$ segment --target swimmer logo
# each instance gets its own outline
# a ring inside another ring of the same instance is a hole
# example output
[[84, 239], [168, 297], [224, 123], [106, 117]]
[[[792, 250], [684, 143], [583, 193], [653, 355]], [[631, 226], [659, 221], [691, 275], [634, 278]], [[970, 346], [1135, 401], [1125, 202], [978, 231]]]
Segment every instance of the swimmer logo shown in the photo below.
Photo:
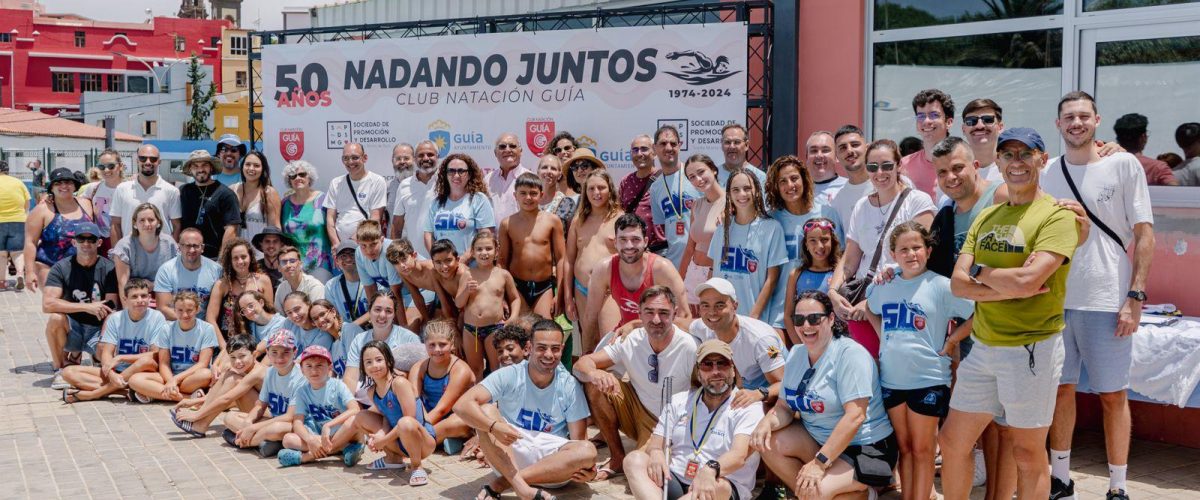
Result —
[[667, 60], [679, 61], [680, 71], [663, 71], [668, 74], [694, 86], [705, 85], [717, 82], [737, 74], [742, 71], [730, 71], [728, 67], [729, 63], [728, 57], [723, 55], [717, 56], [715, 60], [711, 59], [703, 52], [690, 50], [671, 52], [666, 55]]

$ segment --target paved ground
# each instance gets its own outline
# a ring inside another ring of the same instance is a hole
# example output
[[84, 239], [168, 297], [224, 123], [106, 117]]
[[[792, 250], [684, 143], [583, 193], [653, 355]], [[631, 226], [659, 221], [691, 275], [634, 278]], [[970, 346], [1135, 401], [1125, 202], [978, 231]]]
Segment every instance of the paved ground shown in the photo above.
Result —
[[[471, 499], [484, 483], [488, 471], [440, 454], [427, 461], [431, 484], [420, 488], [407, 487], [408, 473], [372, 473], [360, 466], [349, 470], [336, 461], [287, 469], [279, 468], [276, 461], [259, 459], [255, 453], [233, 450], [211, 431], [209, 439], [189, 439], [170, 423], [166, 405], [134, 405], [116, 397], [108, 401], [63, 405], [58, 392], [47, 389], [51, 372], [43, 333], [45, 320], [40, 310], [40, 294], [0, 292], [0, 480], [0, 498], [116, 498], [120, 497], [255, 498], [328, 498], [358, 494], [375, 497]], [[1131, 496], [1136, 499], [1200, 499], [1200, 450], [1146, 442], [1135, 442], [1129, 471]], [[1097, 434], [1084, 433], [1075, 447], [1073, 465], [1079, 499], [1103, 498], [1107, 483], [1102, 441]], [[607, 483], [574, 486], [558, 492], [560, 498], [631, 498], [624, 482], [620, 480]], [[976, 489], [972, 498], [982, 498], [983, 488]], [[377, 458], [368, 452], [363, 462]]]

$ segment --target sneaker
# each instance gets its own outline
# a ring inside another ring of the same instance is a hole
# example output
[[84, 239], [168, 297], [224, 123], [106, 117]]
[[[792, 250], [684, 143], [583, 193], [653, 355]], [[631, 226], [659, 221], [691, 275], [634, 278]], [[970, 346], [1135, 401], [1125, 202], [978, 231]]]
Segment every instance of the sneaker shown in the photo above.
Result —
[[286, 467], [300, 465], [302, 461], [302, 454], [300, 451], [288, 449], [283, 449], [278, 452], [278, 459], [281, 466]]
[[1056, 500], [1074, 498], [1074, 481], [1069, 480], [1065, 483], [1057, 477], [1051, 476], [1051, 492], [1049, 498], [1051, 500]]
[[985, 485], [987, 480], [987, 472], [983, 450], [979, 449], [975, 449], [973, 453], [974, 455], [974, 469], [972, 486], [977, 487]]
[[223, 438], [227, 443], [236, 448], [237, 447], [236, 440], [237, 434], [230, 429], [225, 429], [222, 435]]
[[61, 390], [66, 389], [72, 387], [71, 384], [66, 381], [65, 380], [62, 375], [62, 371], [63, 370], [59, 369], [55, 371], [52, 381], [51, 380], [50, 388], [54, 390]]
[[1106, 496], [1106, 500], [1129, 500], [1129, 497], [1126, 493], [1124, 489], [1112, 489], [1107, 492]]
[[132, 402], [143, 404], [147, 404], [152, 402], [153, 400], [149, 397], [137, 392], [132, 389], [128, 389], [128, 399]]
[[451, 456], [458, 455], [462, 450], [465, 444], [464, 440], [456, 438], [446, 438], [443, 442], [443, 448], [446, 453]]
[[281, 441], [277, 441], [265, 440], [259, 445], [258, 450], [260, 457], [265, 458], [269, 458], [278, 454], [284, 449]]
[[343, 459], [346, 466], [351, 467], [355, 466], [359, 461], [364, 451], [365, 447], [362, 443], [353, 442], [346, 445], [343, 449]]

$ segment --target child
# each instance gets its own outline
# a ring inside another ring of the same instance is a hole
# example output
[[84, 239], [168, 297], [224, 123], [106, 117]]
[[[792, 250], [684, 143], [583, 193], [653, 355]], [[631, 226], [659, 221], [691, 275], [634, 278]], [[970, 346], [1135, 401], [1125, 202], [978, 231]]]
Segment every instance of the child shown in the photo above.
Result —
[[[455, 306], [462, 309], [463, 331], [474, 336], [474, 341], [463, 338], [463, 348], [466, 359], [477, 379], [482, 379], [485, 361], [480, 344], [486, 352], [487, 367], [491, 372], [498, 368], [498, 358], [494, 347], [487, 342], [487, 337], [502, 327], [505, 321], [514, 319], [520, 315], [521, 300], [511, 273], [496, 266], [496, 238], [489, 232], [481, 232], [476, 234], [472, 242], [472, 252], [475, 257], [476, 267], [470, 268], [460, 274], [459, 286], [455, 298]], [[506, 303], [509, 309], [507, 319], [505, 315]]]
[[[225, 415], [223, 422], [226, 428], [223, 437], [229, 444], [238, 448], [257, 447], [260, 456], [264, 458], [274, 456], [282, 447], [281, 440], [292, 429], [288, 414], [288, 406], [303, 378], [294, 361], [296, 341], [293, 333], [280, 329], [267, 340], [267, 354], [270, 366], [264, 375], [258, 400], [248, 413], [232, 412]], [[183, 429], [190, 432], [186, 425], [177, 424]]]
[[285, 436], [283, 442], [285, 448], [278, 453], [280, 466], [287, 467], [314, 461], [342, 450], [344, 464], [349, 467], [354, 466], [361, 457], [364, 447], [358, 440], [355, 425], [344, 425], [358, 413], [360, 408], [351, 391], [344, 385], [330, 379], [332, 359], [328, 349], [319, 345], [311, 345], [304, 350], [300, 357], [300, 366], [305, 382], [298, 384], [295, 395], [289, 405], [286, 415], [292, 421], [292, 431]]
[[361, 371], [364, 375], [363, 384], [370, 388], [372, 403], [370, 410], [361, 412], [354, 420], [359, 430], [367, 434], [367, 447], [372, 451], [385, 453], [385, 457], [381, 457], [368, 466], [367, 470], [403, 469], [407, 467], [402, 460], [406, 457], [410, 459], [412, 471], [409, 481], [409, 486], [421, 486], [428, 482], [426, 471], [421, 468], [421, 461], [435, 450], [434, 427], [424, 419], [424, 409], [417, 400], [415, 390], [406, 378], [395, 374], [395, 361], [390, 347], [384, 342], [373, 340], [365, 345], [360, 353]]
[[416, 251], [408, 239], [392, 240], [387, 250], [386, 259], [394, 266], [397, 273], [403, 281], [406, 292], [406, 307], [416, 309], [407, 316], [414, 318], [407, 327], [416, 331], [423, 322], [431, 321], [441, 313], [441, 305], [450, 302], [443, 299], [434, 291], [440, 289], [437, 283], [437, 273], [431, 260], [418, 260]]
[[502, 221], [499, 230], [499, 265], [510, 272], [526, 309], [531, 309], [544, 316], [552, 316], [555, 308], [555, 280], [554, 271], [565, 254], [565, 237], [561, 219], [551, 213], [540, 210], [539, 203], [543, 189], [541, 179], [534, 173], [524, 173], [517, 177], [514, 191], [520, 210]]
[[197, 320], [200, 300], [196, 292], [182, 291], [175, 294], [173, 304], [178, 320], [169, 323], [159, 333], [152, 343], [152, 349], [158, 359], [158, 372], [141, 372], [130, 378], [129, 383], [137, 401], [147, 403], [154, 399], [174, 401], [181, 401], [184, 393], [199, 397], [212, 381], [212, 373], [209, 368], [218, 344], [217, 335], [211, 324]]
[[394, 295], [400, 295], [403, 282], [396, 272], [395, 268], [389, 264], [384, 254], [384, 249], [390, 246], [391, 240], [384, 238], [380, 223], [374, 220], [365, 220], [359, 223], [355, 233], [355, 239], [358, 244], [355, 254], [355, 264], [362, 281], [368, 303], [376, 295], [382, 293], [390, 293]]
[[528, 330], [518, 325], [511, 323], [502, 328], [492, 337], [492, 343], [497, 353], [500, 368], [519, 363], [528, 357], [528, 344], [530, 335]]
[[436, 438], [439, 443], [445, 442], [447, 454], [454, 454], [461, 450], [462, 440], [471, 435], [471, 429], [452, 413], [454, 405], [460, 396], [476, 383], [476, 378], [466, 363], [459, 364], [460, 359], [453, 354], [453, 339], [456, 333], [453, 323], [447, 320], [437, 320], [426, 325], [424, 331], [426, 349], [429, 357], [421, 361], [409, 371], [408, 375], [424, 408], [426, 421], [434, 425]]
[[328, 350], [332, 348], [334, 341], [332, 336], [313, 325], [309, 315], [309, 310], [311, 303], [309, 296], [303, 292], [292, 292], [285, 297], [283, 305], [287, 320], [282, 324], [281, 329], [291, 332], [295, 338], [297, 355], [310, 345], [320, 345]]
[[254, 358], [260, 358], [266, 353], [266, 340], [276, 331], [284, 325], [286, 318], [276, 312], [275, 308], [260, 292], [251, 290], [242, 293], [238, 300], [240, 312], [246, 320], [247, 333], [255, 343]]
[[905, 498], [927, 498], [933, 490], [938, 421], [948, 415], [951, 383], [950, 359], [962, 339], [969, 335], [974, 319], [968, 319], [947, 339], [948, 322], [953, 318], [971, 318], [975, 309], [972, 301], [956, 297], [951, 292], [949, 279], [928, 270], [926, 266], [933, 240], [926, 228], [913, 220], [897, 225], [890, 234], [888, 242], [893, 259], [900, 266], [900, 275], [888, 283], [870, 286], [866, 293], [869, 320], [881, 337], [879, 365], [883, 400], [900, 446], [899, 474]]
[[129, 381], [136, 373], [156, 371], [157, 365], [154, 355], [150, 350], [150, 344], [167, 323], [165, 318], [159, 311], [149, 308], [151, 284], [146, 279], [134, 278], [126, 283], [124, 290], [128, 308], [111, 314], [105, 321], [96, 351], [100, 367], [76, 365], [63, 369], [63, 378], [72, 386], [62, 390], [62, 401], [68, 404], [102, 398], [122, 390], [128, 390]]
[[216, 417], [232, 406], [236, 406], [240, 412], [249, 412], [258, 400], [264, 377], [268, 368], [262, 364], [256, 363], [254, 355], [254, 343], [249, 336], [239, 335], [229, 339], [226, 350], [229, 356], [230, 366], [217, 380], [207, 394], [196, 398], [189, 398], [178, 402], [172, 412], [177, 423], [187, 422], [188, 429], [180, 429], [188, 432], [195, 431], [203, 435]]
[[342, 379], [347, 387], [353, 391], [357, 390], [360, 379], [360, 362], [359, 355], [364, 345], [371, 340], [383, 341], [391, 348], [404, 344], [421, 344], [420, 338], [414, 333], [401, 326], [394, 324], [395, 306], [394, 296], [387, 293], [381, 293], [374, 296], [369, 307], [370, 328], [364, 332], [358, 334], [347, 344], [346, 353], [346, 367]]
[[352, 341], [364, 330], [355, 323], [350, 321], [343, 321], [343, 317], [332, 302], [326, 299], [320, 299], [312, 303], [309, 309], [309, 317], [313, 324], [318, 328], [335, 339], [331, 353], [333, 359], [332, 368], [334, 378], [341, 380], [344, 374], [347, 361], [347, 352]]
[[[803, 291], [814, 289], [828, 294], [829, 285], [841, 257], [841, 245], [838, 238], [835, 224], [829, 218], [817, 217], [806, 221], [802, 227], [802, 245], [800, 265], [794, 268], [789, 274], [784, 288], [786, 292], [785, 311], [794, 310], [796, 297]], [[798, 338], [793, 338], [795, 330], [790, 315], [785, 314], [783, 319], [788, 342], [794, 345], [800, 342]]]
[[714, 235], [707, 250], [710, 258], [716, 263], [711, 277], [725, 278], [734, 285], [739, 300], [738, 313], [772, 324], [775, 314], [782, 314], [783, 304], [772, 304], [772, 295], [780, 274], [780, 267], [787, 262], [783, 230], [779, 222], [769, 217], [763, 204], [759, 182], [756, 176], [747, 171], [741, 170], [730, 175], [726, 185], [727, 194], [722, 224]]
[[458, 294], [461, 276], [467, 268], [460, 258], [458, 250], [454, 243], [449, 240], [444, 239], [433, 242], [430, 252], [432, 264], [434, 271], [435, 289], [439, 291], [439, 297], [448, 300], [440, 300], [442, 314], [447, 318], [459, 318], [459, 313], [455, 298]]
[[365, 322], [368, 301], [364, 285], [360, 279], [355, 257], [357, 245], [351, 240], [343, 240], [335, 249], [334, 260], [341, 274], [325, 282], [326, 298], [335, 305], [337, 311], [345, 322]]

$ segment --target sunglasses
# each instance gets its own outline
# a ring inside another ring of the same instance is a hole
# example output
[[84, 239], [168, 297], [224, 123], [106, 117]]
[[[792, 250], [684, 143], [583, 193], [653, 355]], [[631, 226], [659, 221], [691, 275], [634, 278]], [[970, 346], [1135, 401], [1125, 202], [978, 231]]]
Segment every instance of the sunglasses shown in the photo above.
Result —
[[793, 314], [792, 318], [794, 325], [798, 327], [806, 324], [810, 324], [815, 326], [820, 324], [819, 323], [829, 315], [822, 313], [812, 313], [807, 315], [801, 314]]
[[570, 145], [562, 147], [555, 147], [551, 150], [553, 154], [557, 154], [563, 152], [570, 152], [574, 151], [577, 147]]
[[971, 127], [975, 126], [980, 120], [986, 125], [991, 125], [997, 122], [997, 116], [993, 115], [980, 115], [978, 116], [969, 116], [964, 118], [963, 122], [966, 126]]
[[158, 156], [143, 156], [139, 155], [137, 158], [139, 162], [144, 163], [148, 162], [152, 163], [160, 161]]
[[570, 169], [573, 170], [577, 170], [594, 169], [595, 167], [592, 163], [588, 161], [581, 160], [575, 162], [571, 164]]
[[83, 236], [75, 236], [74, 238], [76, 242], [83, 243], [96, 243], [100, 240], [97, 236], [89, 235]]
[[519, 149], [519, 145], [512, 143], [500, 143], [496, 145], [496, 149], [501, 151], [506, 150], [512, 150]]
[[728, 369], [731, 365], [728, 360], [723, 359], [716, 361], [701, 361], [699, 364], [700, 367], [705, 370], [710, 370], [715, 368], [723, 370]]
[[349, 155], [345, 156], [342, 156], [341, 160], [345, 162], [348, 161], [359, 161], [363, 159], [363, 157], [362, 156], [354, 155]]
[[102, 163], [104, 164], [99, 164], [98, 167], [105, 170], [111, 170], [117, 168], [119, 165], [116, 163]]
[[287, 176], [288, 180], [293, 180], [299, 178], [307, 178], [308, 176], [307, 172], [298, 172]]
[[895, 170], [897, 163], [888, 161], [890, 162], [874, 163], [866, 163], [865, 166], [866, 169], [869, 173], [873, 173], [880, 170], [887, 171], [891, 171]]
[[466, 175], [469, 173], [469, 169], [463, 168], [448, 168], [446, 173], [450, 176], [461, 175]]
[[648, 363], [651, 368], [648, 374], [648, 378], [651, 383], [658, 383], [659, 379], [659, 361], [658, 354], [653, 353], [648, 356]]
[[817, 219], [813, 219], [806, 222], [803, 227], [803, 231], [805, 234], [814, 229], [821, 229], [831, 231], [834, 229], [834, 225], [830, 220]]

